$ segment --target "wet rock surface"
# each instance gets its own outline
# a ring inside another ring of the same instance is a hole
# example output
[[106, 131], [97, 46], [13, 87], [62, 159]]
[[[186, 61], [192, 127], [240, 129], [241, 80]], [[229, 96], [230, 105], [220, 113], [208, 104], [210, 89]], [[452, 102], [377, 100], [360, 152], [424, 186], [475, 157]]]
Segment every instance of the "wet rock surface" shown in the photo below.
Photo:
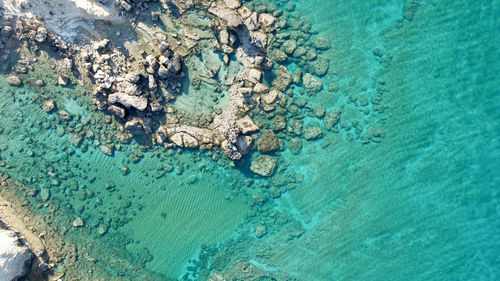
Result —
[[23, 237], [20, 236], [17, 232], [13, 230], [4, 222], [0, 219], [0, 280], [16, 280], [27, 273], [30, 267], [31, 261], [33, 255], [29, 246]]

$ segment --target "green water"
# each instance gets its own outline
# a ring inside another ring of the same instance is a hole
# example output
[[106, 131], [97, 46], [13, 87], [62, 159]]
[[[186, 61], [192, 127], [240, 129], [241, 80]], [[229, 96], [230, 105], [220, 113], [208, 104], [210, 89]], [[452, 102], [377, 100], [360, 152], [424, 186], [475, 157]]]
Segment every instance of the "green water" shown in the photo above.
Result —
[[[322, 53], [330, 58], [329, 72], [322, 79], [324, 90], [313, 96], [297, 94], [308, 98], [308, 104], [323, 104], [328, 110], [342, 108], [342, 120], [356, 128], [341, 128], [339, 133], [328, 132], [321, 140], [303, 141], [301, 154], [293, 155], [287, 147], [279, 155], [279, 171], [269, 180], [251, 175], [245, 160], [234, 167], [212, 160], [210, 153], [159, 148], [145, 152], [139, 162], [131, 163], [129, 153], [141, 149], [133, 142], [125, 145], [110, 158], [90, 143], [85, 152], [70, 145], [56, 118], [42, 111], [30, 98], [40, 94], [39, 90], [9, 88], [1, 78], [0, 115], [0, 157], [4, 164], [0, 169], [35, 189], [50, 188], [51, 195], [47, 202], [42, 202], [40, 194], [26, 198], [41, 214], [57, 206], [54, 221], [69, 228], [66, 238], [86, 246], [89, 242], [99, 246], [91, 251], [105, 271], [119, 279], [180, 279], [187, 273], [194, 279], [204, 280], [209, 270], [223, 271], [239, 260], [248, 261], [277, 279], [284, 272], [297, 280], [498, 280], [500, 264], [500, 178], [498, 174], [500, 159], [500, 85], [497, 76], [500, 71], [499, 30], [500, 1], [297, 1], [295, 11], [311, 21], [312, 30], [328, 36], [333, 48]], [[59, 107], [88, 118], [94, 114], [85, 105], [89, 100], [72, 98], [69, 90], [60, 90]], [[382, 142], [362, 144], [362, 136], [370, 126], [384, 131]], [[253, 235], [255, 225], [266, 225], [268, 234], [259, 239]], [[75, 229], [70, 225], [75, 216], [83, 217], [86, 227]], [[269, 198], [271, 188], [278, 188], [284, 193], [277, 199]], [[261, 205], [251, 198], [259, 194], [267, 195], [267, 201]], [[200, 254], [209, 256], [211, 266], [202, 265]], [[305, 116], [305, 124], [322, 121], [312, 116]], [[119, 169], [125, 162], [131, 172], [124, 176]], [[98, 234], [98, 226], [105, 226], [108, 232], [102, 236]], [[56, 185], [47, 171], [51, 171], [60, 182]], [[133, 267], [142, 270], [134, 276]]]

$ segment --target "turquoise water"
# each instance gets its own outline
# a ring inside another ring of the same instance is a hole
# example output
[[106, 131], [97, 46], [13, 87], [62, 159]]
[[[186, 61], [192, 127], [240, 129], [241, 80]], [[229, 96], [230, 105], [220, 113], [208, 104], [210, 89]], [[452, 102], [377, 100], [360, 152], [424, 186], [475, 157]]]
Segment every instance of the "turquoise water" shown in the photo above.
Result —
[[[313, 31], [326, 35], [333, 47], [322, 54], [330, 59], [329, 73], [322, 77], [324, 90], [312, 96], [295, 93], [308, 99], [308, 103], [323, 105], [327, 110], [342, 109], [341, 121], [345, 122], [339, 133], [327, 132], [322, 139], [314, 141], [302, 139], [303, 149], [298, 155], [290, 153], [287, 139], [283, 150], [277, 154], [280, 170], [271, 178], [259, 178], [251, 174], [245, 161], [233, 167], [225, 160], [210, 152], [158, 148], [143, 152], [137, 143], [125, 144], [111, 156], [105, 155], [87, 139], [79, 149], [70, 145], [58, 117], [46, 114], [30, 98], [40, 95], [40, 91], [26, 87], [21, 90], [10, 89], [1, 78], [0, 145], [1, 170], [40, 192], [26, 198], [41, 214], [55, 208], [54, 221], [67, 228], [66, 237], [83, 245], [96, 244], [90, 252], [104, 270], [116, 279], [154, 280], [191, 278], [205, 281], [210, 271], [235, 274], [233, 269], [245, 261], [267, 273], [254, 276], [254, 280], [348, 280], [498, 280], [500, 272], [500, 178], [498, 174], [500, 159], [500, 85], [497, 76], [500, 71], [499, 30], [500, 1], [331, 1], [297, 1], [295, 11], [310, 20]], [[84, 98], [71, 97], [71, 90], [59, 90], [58, 105], [71, 113], [95, 119]], [[374, 141], [364, 144], [362, 140], [370, 126], [382, 131], [384, 136], [379, 143]], [[254, 227], [264, 225], [268, 233], [261, 238], [254, 237]], [[83, 217], [86, 227], [70, 227], [75, 216]], [[50, 188], [50, 197], [45, 203], [40, 195], [45, 188]], [[320, 119], [307, 115], [304, 123], [322, 123]], [[124, 162], [131, 172], [124, 176], [119, 169]], [[271, 199], [272, 189], [283, 192], [279, 198]], [[135, 164], [128, 155], [144, 155]], [[103, 236], [98, 233], [99, 226], [108, 230]], [[257, 199], [264, 195], [268, 198], [263, 204]], [[82, 123], [81, 119], [74, 122], [75, 129]], [[285, 7], [280, 1], [276, 6]]]

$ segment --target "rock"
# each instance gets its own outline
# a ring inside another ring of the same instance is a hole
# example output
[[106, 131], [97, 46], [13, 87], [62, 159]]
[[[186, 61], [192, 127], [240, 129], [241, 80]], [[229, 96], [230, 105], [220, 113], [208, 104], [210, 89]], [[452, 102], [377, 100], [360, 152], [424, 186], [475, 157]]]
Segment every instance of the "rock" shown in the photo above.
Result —
[[304, 131], [304, 137], [308, 140], [312, 140], [320, 138], [323, 136], [323, 131], [317, 126], [306, 126], [305, 130]]
[[82, 138], [82, 136], [78, 134], [73, 133], [68, 135], [68, 139], [71, 144], [77, 147], [81, 144]]
[[276, 166], [276, 161], [273, 157], [266, 155], [262, 155], [254, 159], [253, 159], [250, 166], [250, 170], [255, 173], [262, 176], [270, 176], [274, 173]]
[[104, 154], [111, 156], [113, 155], [113, 151], [114, 152], [112, 147], [107, 145], [100, 145], [99, 148]]
[[36, 81], [35, 84], [36, 86], [41, 87], [45, 85], [44, 81], [40, 79]]
[[278, 90], [283, 92], [288, 88], [292, 81], [292, 78], [290, 74], [285, 66], [280, 66], [278, 74], [276, 79], [274, 79], [272, 83], [274, 87]]
[[126, 122], [124, 126], [125, 129], [134, 135], [143, 135], [151, 132], [150, 128], [144, 123], [143, 119], [136, 117]]
[[128, 166], [124, 163], [123, 163], [120, 168], [120, 173], [121, 171], [122, 175], [126, 175], [130, 173], [130, 170]]
[[302, 70], [299, 68], [298, 68], [291, 74], [293, 83], [297, 85], [301, 85], [302, 81]]
[[256, 83], [252, 91], [252, 92], [256, 94], [262, 94], [266, 93], [269, 89], [265, 84], [261, 83], [257, 83], [257, 85]]
[[274, 89], [270, 91], [266, 94], [267, 95], [262, 96], [262, 101], [267, 104], [271, 104], [275, 102], [276, 101], [278, 97], [282, 95], [282, 93]]
[[286, 117], [283, 115], [276, 115], [272, 120], [271, 125], [271, 129], [274, 131], [279, 131], [286, 128]]
[[45, 188], [42, 189], [40, 193], [40, 198], [41, 196], [42, 201], [47, 201], [50, 197], [51, 196], [50, 189], [45, 187]]
[[177, 146], [184, 147], [192, 148], [196, 147], [200, 144], [199, 143], [197, 139], [191, 135], [185, 132], [179, 132], [170, 136], [170, 140], [176, 144]]
[[275, 17], [270, 14], [266, 13], [261, 13], [259, 16], [258, 21], [261, 26], [267, 30], [271, 31], [275, 29], [277, 20], [276, 19]]
[[232, 9], [238, 9], [241, 5], [240, 1], [238, 0], [224, 0], [225, 5], [229, 8]]
[[6, 80], [9, 85], [14, 86], [19, 86], [23, 83], [22, 82], [19, 77], [15, 76], [16, 75], [12, 75], [7, 77], [6, 76]]
[[327, 36], [323, 35], [317, 35], [313, 40], [313, 44], [316, 49], [322, 50], [326, 50], [330, 48], [331, 46], [330, 42]]
[[68, 76], [64, 74], [61, 74], [58, 78], [57, 84], [62, 86], [66, 86], [70, 84], [70, 80]]
[[237, 125], [240, 129], [241, 133], [245, 134], [253, 132], [259, 130], [259, 128], [248, 115], [245, 115], [244, 117], [237, 120], [236, 123]]
[[48, 100], [42, 104], [42, 108], [45, 112], [49, 113], [54, 111], [56, 108], [56, 104], [54, 100]]
[[285, 53], [279, 49], [275, 49], [273, 53], [274, 58], [278, 63], [282, 63], [286, 61], [288, 57], [286, 53]]
[[98, 51], [100, 51], [108, 48], [109, 46], [110, 41], [107, 39], [103, 39], [103, 40], [96, 42], [93, 43], [93, 48]]
[[143, 96], [134, 96], [128, 95], [122, 92], [118, 92], [112, 94], [108, 96], [108, 102], [114, 104], [112, 103], [117, 103], [121, 104], [127, 108], [133, 107], [141, 111], [145, 110], [147, 106], [147, 98]]
[[35, 38], [36, 41], [41, 43], [45, 41], [47, 37], [47, 29], [45, 27], [41, 26], [40, 26], [37, 31]]
[[128, 82], [136, 84], [134, 83], [136, 83], [140, 80], [140, 76], [138, 74], [134, 73], [129, 73], [125, 75], [125, 78]]
[[288, 146], [291, 153], [297, 155], [295, 154], [299, 154], [302, 149], [302, 143], [301, 139], [297, 138], [293, 138], [288, 142]]
[[76, 217], [72, 223], [73, 226], [76, 227], [80, 227], [84, 226], [84, 222], [82, 218], [80, 217]]
[[101, 236], [105, 234], [106, 232], [107, 234], [108, 228], [106, 226], [100, 225], [98, 228], [97, 232], [99, 236]]
[[337, 125], [340, 119], [340, 117], [341, 111], [337, 110], [333, 110], [326, 113], [326, 114], [323, 120], [324, 125], [327, 130], [332, 131]]
[[308, 63], [310, 71], [316, 75], [321, 76], [325, 75], [328, 71], [329, 67], [329, 60], [326, 56], [318, 55], [316, 59], [316, 60], [311, 61]]
[[121, 92], [126, 94], [134, 96], [138, 96], [142, 93], [140, 85], [128, 82], [129, 81], [125, 81], [118, 83], [116, 87], [117, 91], [117, 92]]
[[264, 224], [259, 224], [254, 227], [254, 233], [257, 238], [261, 238], [267, 234], [267, 229]]
[[258, 150], [261, 152], [271, 152], [277, 150], [279, 147], [279, 143], [278, 139], [272, 130], [266, 130], [262, 135], [258, 141], [257, 144]]
[[124, 10], [129, 11], [132, 9], [131, 3], [130, 5], [127, 1], [122, 0], [120, 4], [120, 5]]
[[305, 89], [308, 93], [315, 93], [319, 92], [322, 88], [322, 83], [319, 79], [308, 73], [306, 73], [303, 77], [303, 85]]
[[272, 187], [268, 189], [268, 192], [271, 198], [276, 199], [280, 197], [281, 196], [281, 192], [279, 188], [275, 186], [272, 186]]
[[285, 53], [291, 56], [297, 47], [297, 42], [295, 40], [291, 39], [286, 41], [285, 41], [282, 46]]
[[232, 29], [236, 29], [238, 27], [243, 24], [243, 21], [239, 14], [235, 11], [230, 9], [218, 7], [214, 7], [216, 8], [210, 8], [209, 10], [222, 20], [228, 27]]
[[19, 237], [17, 233], [9, 228], [4, 222], [0, 220], [0, 280], [16, 280], [27, 273], [31, 265], [32, 253], [29, 247], [26, 243], [24, 239]]
[[115, 105], [112, 105], [107, 108], [107, 109], [109, 112], [120, 118], [124, 118], [126, 113], [124, 109], [120, 107]]

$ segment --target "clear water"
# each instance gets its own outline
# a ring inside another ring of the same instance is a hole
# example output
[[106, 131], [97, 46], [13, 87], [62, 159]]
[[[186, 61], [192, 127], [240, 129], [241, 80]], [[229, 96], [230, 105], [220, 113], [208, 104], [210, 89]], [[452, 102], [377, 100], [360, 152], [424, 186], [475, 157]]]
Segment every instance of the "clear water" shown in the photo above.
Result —
[[[500, 1], [317, 1], [297, 1], [296, 12], [311, 20], [313, 30], [329, 37], [333, 47], [324, 53], [331, 59], [329, 73], [322, 78], [325, 90], [307, 99], [310, 104], [322, 104], [328, 109], [343, 108], [342, 121], [360, 124], [362, 134], [371, 126], [379, 128], [386, 134], [380, 143], [363, 144], [354, 128], [336, 133], [329, 132], [319, 141], [303, 141], [304, 146], [300, 155], [292, 155], [287, 148], [279, 156], [280, 171], [270, 180], [252, 176], [245, 162], [233, 167], [216, 162], [206, 153], [158, 149], [144, 153], [142, 160], [134, 164], [129, 159], [130, 150], [140, 150], [137, 144], [125, 145], [110, 158], [90, 144], [86, 152], [71, 146], [57, 123], [29, 99], [41, 94], [27, 87], [15, 91], [0, 78], [1, 159], [5, 164], [0, 169], [36, 189], [51, 188], [49, 202], [42, 202], [40, 195], [27, 198], [41, 214], [57, 206], [54, 221], [67, 229], [66, 238], [82, 245], [99, 245], [91, 251], [100, 266], [117, 279], [180, 279], [186, 274], [200, 280], [206, 279], [207, 269], [197, 266], [200, 254], [209, 253], [212, 269], [218, 269], [216, 261], [226, 265], [231, 261], [244, 260], [267, 271], [275, 278], [283, 271], [298, 280], [498, 280], [500, 272], [500, 175], [500, 85], [497, 76], [500, 71], [499, 30]], [[252, 196], [268, 193], [273, 186], [287, 192], [277, 199], [268, 198], [262, 206], [253, 204]], [[83, 97], [78, 103], [59, 101], [82, 115], [91, 114]], [[253, 227], [264, 224], [270, 233], [259, 239], [254, 236]], [[360, 99], [370, 100], [379, 91], [382, 102], [361, 106]], [[83, 228], [71, 228], [74, 216], [81, 216], [87, 225]], [[132, 172], [124, 176], [120, 171], [121, 163], [126, 163]], [[47, 174], [47, 169], [59, 177], [60, 185], [52, 185], [53, 177]], [[104, 235], [97, 234], [98, 227], [104, 225], [110, 230]], [[321, 122], [313, 117], [307, 117], [304, 122]], [[110, 182], [115, 186], [108, 190], [103, 187]], [[160, 168], [170, 164], [174, 170]], [[337, 85], [338, 91], [326, 90]]]

